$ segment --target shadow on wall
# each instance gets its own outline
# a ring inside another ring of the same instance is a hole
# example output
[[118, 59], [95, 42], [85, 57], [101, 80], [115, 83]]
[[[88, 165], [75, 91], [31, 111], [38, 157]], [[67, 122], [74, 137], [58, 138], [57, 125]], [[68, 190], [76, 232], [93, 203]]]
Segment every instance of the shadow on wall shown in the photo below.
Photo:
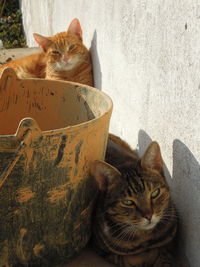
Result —
[[[186, 266], [190, 266], [187, 260], [184, 256], [183, 258], [184, 253], [190, 261], [191, 266], [195, 267], [199, 267], [200, 265], [199, 247], [200, 241], [200, 164], [195, 158], [191, 151], [180, 140], [176, 139], [173, 143], [173, 167], [172, 180], [168, 170], [165, 164], [165, 174], [169, 183], [173, 200], [176, 206], [178, 211], [179, 221], [179, 237], [180, 243], [179, 247], [182, 260]], [[146, 148], [152, 140], [148, 134], [144, 131], [140, 129], [138, 136], [139, 149], [138, 151], [140, 156], [143, 154]]]
[[93, 69], [94, 83], [94, 87], [100, 90], [102, 90], [102, 75], [100, 63], [97, 48], [97, 34], [96, 30], [95, 30], [91, 44], [90, 50], [92, 58]]
[[186, 255], [190, 260], [191, 266], [195, 267], [199, 267], [200, 265], [199, 247], [200, 243], [200, 165], [190, 150], [181, 141], [176, 139], [173, 143], [173, 178], [171, 181], [171, 187], [173, 188], [172, 195], [175, 203], [178, 208], [179, 216], [181, 222], [180, 225], [180, 230], [182, 242], [181, 245], [186, 253]]
[[[157, 141], [156, 140], [152, 140], [150, 136], [143, 130], [140, 130], [138, 136], [138, 143], [139, 147], [138, 150], [139, 156], [142, 156], [144, 153], [149, 144], [153, 141]], [[170, 180], [171, 176], [169, 171], [165, 163], [164, 164], [164, 169], [165, 175], [168, 180]], [[162, 151], [161, 149], [161, 153], [162, 155]]]

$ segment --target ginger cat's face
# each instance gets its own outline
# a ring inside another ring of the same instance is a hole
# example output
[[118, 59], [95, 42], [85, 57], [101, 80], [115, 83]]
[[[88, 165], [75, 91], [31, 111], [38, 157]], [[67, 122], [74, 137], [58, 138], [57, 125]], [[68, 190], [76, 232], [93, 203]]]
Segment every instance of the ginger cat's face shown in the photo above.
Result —
[[52, 68], [57, 71], [65, 71], [73, 69], [85, 60], [85, 55], [87, 54], [87, 50], [83, 45], [81, 41], [75, 36], [69, 33], [65, 32], [58, 34], [51, 38], [52, 44], [49, 48], [47, 52], [47, 60], [48, 64], [51, 64]]
[[83, 45], [82, 40], [82, 32], [80, 24], [78, 20], [74, 19], [71, 23], [69, 27], [67, 32], [62, 32], [55, 35], [51, 37], [45, 37], [38, 34], [33, 34], [36, 41], [43, 49], [46, 53], [47, 57], [47, 65], [52, 71], [59, 72], [67, 71], [71, 70], [75, 68], [82, 63], [87, 60], [88, 56], [88, 52], [87, 48]]

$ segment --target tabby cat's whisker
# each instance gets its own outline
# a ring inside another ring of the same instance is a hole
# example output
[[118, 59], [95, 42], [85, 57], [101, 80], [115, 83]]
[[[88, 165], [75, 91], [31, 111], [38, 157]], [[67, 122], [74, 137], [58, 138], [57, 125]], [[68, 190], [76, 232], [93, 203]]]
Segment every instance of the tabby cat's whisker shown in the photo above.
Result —
[[164, 217], [159, 221], [162, 222], [169, 222], [173, 219], [174, 221], [178, 221], [177, 220], [176, 216], [175, 218], [169, 217]]
[[[112, 235], [118, 232], [127, 228], [129, 226], [125, 225], [121, 225], [120, 227], [113, 232], [112, 230], [111, 233]], [[117, 225], [114, 226], [109, 228], [110, 230], [117, 227]]]
[[179, 216], [176, 214], [169, 213], [168, 215], [167, 213], [163, 215], [163, 217], [167, 216], [170, 217], [174, 217], [178, 218]]
[[163, 218], [159, 221], [171, 221], [173, 219], [173, 221], [178, 221], [178, 219], [176, 218], [172, 218], [166, 217], [167, 218]]
[[122, 240], [123, 242], [128, 235], [128, 232], [124, 231], [120, 233], [119, 235], [115, 237], [116, 239], [114, 242], [115, 245], [118, 246]]
[[173, 213], [175, 214], [171, 213], [165, 213], [165, 215], [164, 213], [162, 217], [166, 217], [179, 218], [178, 214]]
[[[120, 245], [118, 244], [122, 241], [126, 241], [127, 242], [132, 238], [133, 238], [137, 230], [135, 229], [127, 229], [128, 231], [121, 232], [123, 233], [115, 238], [119, 238], [117, 239], [119, 240], [115, 241], [115, 245]], [[125, 240], [127, 236], [129, 236], [128, 240]]]
[[[111, 231], [112, 236], [113, 235], [117, 233], [118, 232], [121, 232], [122, 230], [122, 232], [127, 229], [131, 227], [130, 226], [126, 224], [120, 224], [122, 225], [118, 224], [119, 227], [120, 225], [120, 227], [113, 232], [111, 229], [115, 228], [116, 227], [117, 227], [117, 225], [113, 225], [115, 226], [109, 228]], [[122, 233], [118, 233], [120, 234]]]

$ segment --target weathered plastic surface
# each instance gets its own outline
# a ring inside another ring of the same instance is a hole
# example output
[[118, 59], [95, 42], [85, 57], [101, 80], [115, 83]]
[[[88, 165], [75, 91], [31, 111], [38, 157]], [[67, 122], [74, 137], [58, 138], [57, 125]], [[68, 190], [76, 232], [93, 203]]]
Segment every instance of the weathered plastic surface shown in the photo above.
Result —
[[59, 263], [65, 262], [85, 245], [89, 239], [91, 230], [90, 223], [92, 207], [96, 194], [96, 189], [93, 180], [89, 178], [88, 172], [91, 161], [104, 158], [108, 132], [109, 122], [112, 110], [112, 102], [108, 96], [93, 88], [69, 82], [31, 79], [23, 80], [18, 79], [12, 69], [6, 69], [0, 80], [0, 266], [55, 266]]

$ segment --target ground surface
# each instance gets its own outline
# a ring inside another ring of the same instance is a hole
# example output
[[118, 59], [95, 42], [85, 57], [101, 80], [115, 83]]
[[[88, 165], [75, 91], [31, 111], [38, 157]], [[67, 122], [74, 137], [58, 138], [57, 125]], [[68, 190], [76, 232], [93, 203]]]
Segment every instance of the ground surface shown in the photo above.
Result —
[[16, 49], [0, 49], [0, 65], [9, 61], [12, 60], [26, 56], [32, 54], [37, 53], [42, 50], [39, 49], [41, 48], [18, 48]]

